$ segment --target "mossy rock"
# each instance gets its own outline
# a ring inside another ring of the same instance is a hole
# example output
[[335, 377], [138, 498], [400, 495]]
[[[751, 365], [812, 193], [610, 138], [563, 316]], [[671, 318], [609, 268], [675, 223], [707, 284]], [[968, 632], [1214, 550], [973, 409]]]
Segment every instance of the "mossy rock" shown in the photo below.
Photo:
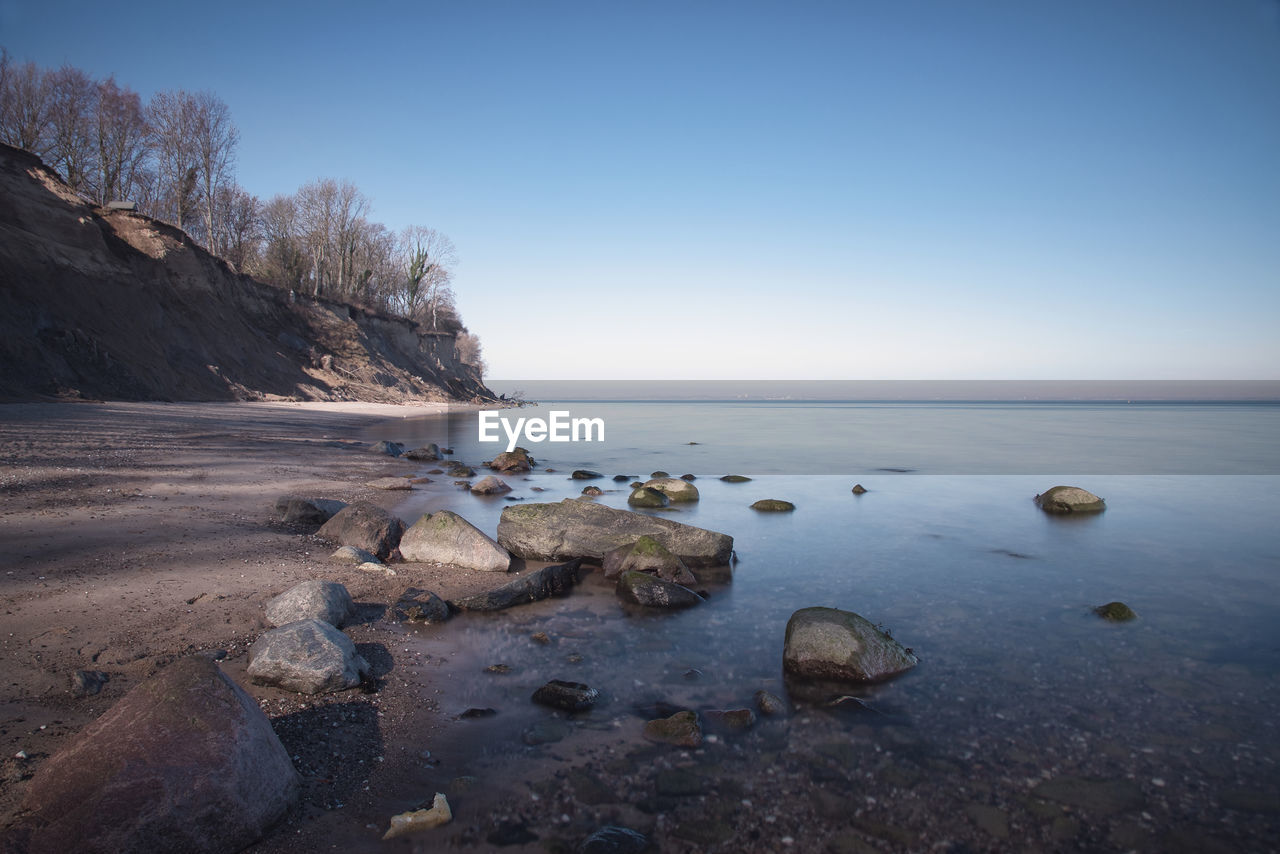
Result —
[[601, 473], [590, 470], [574, 470], [571, 475], [571, 479], [579, 480], [586, 479], [596, 479], [604, 477]]
[[1114, 601], [1103, 605], [1097, 606], [1092, 609], [1095, 614], [1104, 619], [1111, 622], [1127, 622], [1136, 619], [1137, 615], [1128, 605], [1119, 601]]
[[669, 506], [670, 498], [661, 491], [641, 485], [632, 491], [628, 499], [628, 504], [634, 507], [659, 508]]
[[723, 476], [719, 480], [730, 483], [743, 483], [752, 481], [752, 478], [741, 475], [732, 474]]
[[794, 504], [785, 500], [771, 499], [762, 499], [752, 504], [751, 509], [764, 512], [790, 512], [796, 509]]
[[698, 489], [691, 483], [679, 478], [664, 477], [652, 479], [644, 483], [643, 487], [661, 492], [673, 503], [688, 502], [697, 502], [700, 497]]

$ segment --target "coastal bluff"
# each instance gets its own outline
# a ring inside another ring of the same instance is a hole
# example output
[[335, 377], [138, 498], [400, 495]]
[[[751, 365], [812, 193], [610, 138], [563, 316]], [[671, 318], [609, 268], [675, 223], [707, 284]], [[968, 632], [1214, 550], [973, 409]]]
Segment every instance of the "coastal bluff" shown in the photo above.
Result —
[[258, 400], [359, 401], [393, 403], [415, 400], [484, 402], [494, 398], [475, 368], [460, 361], [454, 334], [421, 330], [415, 323], [355, 306], [271, 287], [239, 273], [194, 243], [184, 231], [133, 211], [103, 208], [83, 200], [35, 155], [0, 143], [0, 319], [0, 401], [83, 399], [187, 401]]

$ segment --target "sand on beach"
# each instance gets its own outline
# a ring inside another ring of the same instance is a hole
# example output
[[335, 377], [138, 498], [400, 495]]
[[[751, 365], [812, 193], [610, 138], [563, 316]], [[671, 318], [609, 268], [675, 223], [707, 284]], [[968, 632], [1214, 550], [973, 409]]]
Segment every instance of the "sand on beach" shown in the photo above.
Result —
[[[33, 403], [0, 406], [0, 612], [4, 618], [0, 637], [0, 753], [6, 785], [0, 788], [0, 828], [12, 823], [33, 770], [72, 736], [135, 685], [184, 654], [225, 650], [224, 669], [274, 716], [295, 714], [309, 703], [316, 715], [298, 718], [306, 726], [343, 724], [352, 741], [378, 739], [409, 711], [420, 725], [421, 709], [399, 711], [394, 681], [373, 695], [346, 691], [327, 719], [321, 708], [326, 701], [250, 684], [245, 674], [248, 646], [269, 626], [263, 615], [263, 602], [302, 580], [321, 578], [344, 583], [366, 616], [347, 631], [384, 672], [390, 665], [383, 609], [408, 586], [426, 587], [449, 599], [495, 586], [492, 575], [422, 565], [393, 578], [330, 562], [332, 548], [304, 530], [279, 523], [273, 508], [278, 495], [293, 493], [345, 500], [368, 500], [390, 509], [406, 495], [365, 487], [372, 478], [416, 473], [423, 465], [372, 453], [363, 432], [388, 420], [445, 412], [446, 404], [397, 405], [358, 403]], [[80, 669], [106, 672], [111, 679], [98, 696], [74, 698], [70, 679]], [[313, 791], [304, 797], [303, 811], [317, 811], [324, 794]], [[286, 746], [296, 754], [303, 737]], [[433, 487], [451, 488], [443, 478]]]

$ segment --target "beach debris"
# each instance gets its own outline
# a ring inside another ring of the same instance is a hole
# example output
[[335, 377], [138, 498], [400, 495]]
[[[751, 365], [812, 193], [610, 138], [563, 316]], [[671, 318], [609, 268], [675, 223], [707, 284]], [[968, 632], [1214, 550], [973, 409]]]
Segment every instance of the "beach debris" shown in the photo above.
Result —
[[461, 516], [448, 510], [442, 510], [422, 517], [405, 531], [399, 542], [400, 554], [405, 561], [439, 563], [473, 570], [493, 572], [507, 572], [512, 561], [508, 551]]
[[381, 454], [393, 457], [401, 457], [404, 453], [404, 446], [400, 443], [383, 440], [371, 445], [370, 450], [374, 453]]
[[199, 655], [180, 659], [132, 689], [37, 768], [23, 798], [24, 819], [5, 832], [8, 840], [24, 839], [30, 851], [152, 851], [159, 839], [172, 851], [239, 851], [261, 839], [297, 799], [301, 788], [298, 775], [264, 712], [215, 662]]
[[662, 579], [686, 586], [696, 584], [697, 579], [680, 558], [651, 536], [644, 535], [632, 543], [610, 551], [603, 558], [603, 574], [606, 579], [615, 579], [624, 572], [632, 570], [653, 574]]
[[643, 737], [652, 742], [670, 744], [682, 747], [693, 748], [701, 746], [703, 739], [702, 728], [697, 713], [689, 710], [683, 710], [668, 717], [648, 721], [643, 727]]
[[99, 694], [104, 686], [110, 679], [110, 675], [103, 671], [75, 670], [71, 678], [71, 692], [75, 698], [83, 698]]
[[601, 473], [590, 470], [574, 470], [571, 475], [571, 479], [579, 480], [586, 479], [595, 479], [603, 477]]
[[697, 488], [691, 483], [680, 478], [663, 477], [652, 479], [644, 483], [642, 487], [658, 491], [664, 494], [674, 503], [698, 501], [700, 496]]
[[1093, 613], [1110, 622], [1126, 622], [1137, 618], [1137, 614], [1126, 604], [1119, 601], [1114, 601], [1106, 604], [1097, 606], [1092, 609]]
[[390, 825], [382, 839], [387, 840], [442, 826], [452, 821], [452, 813], [446, 797], [443, 793], [436, 793], [431, 807], [399, 814], [390, 818]]
[[658, 490], [647, 487], [642, 484], [637, 484], [628, 498], [628, 504], [635, 507], [650, 508], [659, 508], [668, 506], [671, 502], [670, 498], [664, 493]]
[[786, 627], [783, 660], [784, 670], [790, 675], [803, 678], [859, 683], [884, 681], [918, 665], [918, 658], [879, 627], [856, 613], [827, 607], [809, 607], [794, 612]]
[[1034, 500], [1045, 513], [1060, 514], [1102, 512], [1105, 508], [1105, 503], [1103, 499], [1084, 489], [1072, 486], [1055, 486], [1036, 496]]
[[365, 563], [378, 563], [379, 561], [376, 555], [362, 549], [351, 546], [341, 546], [330, 555], [330, 559], [336, 562], [358, 566]]
[[599, 697], [599, 691], [582, 683], [559, 680], [551, 680], [536, 690], [531, 698], [534, 703], [570, 712], [584, 711], [594, 706]]
[[753, 699], [761, 714], [768, 716], [776, 716], [786, 714], [789, 708], [787, 703], [776, 695], [768, 691], [762, 689], [755, 692]]
[[308, 619], [320, 620], [339, 628], [354, 615], [355, 605], [347, 589], [339, 583], [314, 579], [298, 584], [268, 601], [265, 607], [266, 618], [274, 627]]
[[795, 505], [788, 501], [776, 499], [763, 499], [753, 503], [750, 507], [755, 510], [763, 512], [789, 512], [795, 510]]
[[287, 624], [264, 633], [249, 649], [248, 675], [255, 684], [272, 685], [303, 694], [335, 692], [358, 686], [370, 670], [369, 664], [357, 651], [351, 639], [328, 623], [312, 619]]
[[324, 524], [317, 533], [319, 537], [341, 545], [349, 545], [369, 552], [383, 560], [387, 559], [399, 543], [405, 528], [402, 521], [377, 505], [362, 501], [345, 507]]
[[410, 460], [424, 462], [435, 461], [441, 459], [441, 454], [439, 446], [435, 442], [427, 445], [404, 452], [403, 456]]
[[405, 477], [384, 477], [365, 482], [367, 487], [388, 491], [400, 491], [411, 490], [413, 485], [409, 479]]
[[579, 579], [581, 561], [576, 559], [563, 564], [548, 566], [517, 579], [499, 588], [448, 602], [452, 608], [462, 611], [494, 611], [547, 598], [551, 596], [569, 592]]
[[625, 601], [653, 608], [678, 609], [695, 606], [705, 601], [702, 596], [687, 587], [670, 581], [666, 581], [644, 572], [626, 571], [619, 576], [616, 588], [616, 595]]
[[470, 490], [473, 494], [480, 495], [494, 495], [503, 494], [511, 491], [512, 489], [506, 482], [494, 476], [486, 476], [474, 484]]
[[645, 534], [651, 536], [680, 558], [690, 568], [727, 565], [733, 548], [733, 537], [665, 519], [605, 506], [598, 503], [566, 499], [558, 503], [527, 503], [504, 508], [497, 530], [497, 541], [515, 556], [531, 560], [552, 560], [579, 557], [601, 560], [606, 553], [622, 545], [633, 543]]
[[434, 592], [413, 587], [409, 587], [402, 593], [393, 607], [393, 613], [398, 620], [431, 624], [447, 621], [452, 614], [446, 602]]
[[290, 524], [311, 525], [322, 525], [347, 505], [342, 501], [293, 495], [283, 495], [276, 500], [275, 507], [283, 521]]

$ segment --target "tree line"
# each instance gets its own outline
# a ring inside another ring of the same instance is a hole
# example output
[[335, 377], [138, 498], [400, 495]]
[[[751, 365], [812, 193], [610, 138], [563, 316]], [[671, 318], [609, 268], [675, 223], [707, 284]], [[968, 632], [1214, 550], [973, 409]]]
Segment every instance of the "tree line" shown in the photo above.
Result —
[[414, 320], [426, 329], [457, 334], [462, 361], [482, 368], [479, 340], [468, 332], [458, 316], [450, 284], [457, 252], [448, 237], [432, 228], [413, 225], [395, 233], [369, 218], [372, 202], [350, 181], [325, 178], [308, 183], [291, 195], [278, 195], [264, 202], [235, 182], [235, 165], [239, 134], [227, 105], [212, 92], [161, 91], [144, 104], [139, 94], [111, 78], [96, 80], [79, 68], [44, 69], [32, 62], [18, 63], [0, 46], [0, 141], [38, 155], [83, 197], [99, 205], [125, 200], [134, 202], [140, 211], [176, 226], [237, 271], [282, 288], [346, 301]]

